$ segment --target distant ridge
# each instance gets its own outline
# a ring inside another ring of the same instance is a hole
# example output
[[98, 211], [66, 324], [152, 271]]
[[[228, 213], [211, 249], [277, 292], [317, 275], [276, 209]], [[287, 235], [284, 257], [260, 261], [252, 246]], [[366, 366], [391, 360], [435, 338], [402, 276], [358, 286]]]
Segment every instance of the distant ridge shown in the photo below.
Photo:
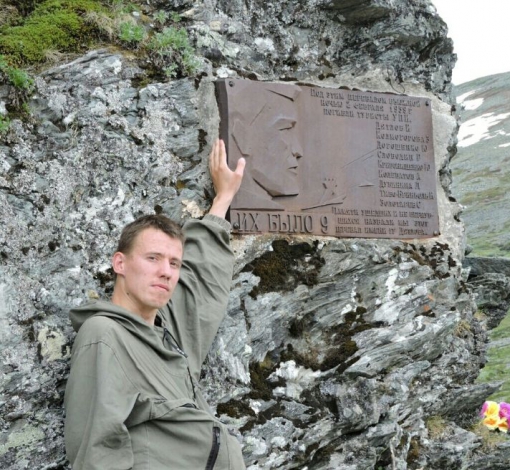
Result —
[[472, 255], [493, 257], [497, 256], [510, 258], [510, 72], [475, 79], [454, 87], [453, 91], [457, 99], [457, 107], [461, 122], [458, 138], [458, 152], [451, 162], [453, 176], [452, 193], [465, 208], [462, 217], [466, 225], [468, 244], [473, 247]]

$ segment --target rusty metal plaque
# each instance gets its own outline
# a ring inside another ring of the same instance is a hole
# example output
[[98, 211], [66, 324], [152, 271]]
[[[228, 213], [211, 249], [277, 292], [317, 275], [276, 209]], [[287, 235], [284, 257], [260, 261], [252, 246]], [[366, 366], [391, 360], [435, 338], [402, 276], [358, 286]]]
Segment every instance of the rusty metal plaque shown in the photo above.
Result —
[[240, 157], [246, 158], [246, 169], [241, 188], [232, 203], [229, 217], [235, 233], [245, 234], [266, 232], [372, 238], [425, 238], [439, 235], [431, 105], [428, 99], [409, 96], [233, 79], [217, 81], [217, 89], [221, 120], [220, 136], [225, 141], [230, 167], [234, 169]]

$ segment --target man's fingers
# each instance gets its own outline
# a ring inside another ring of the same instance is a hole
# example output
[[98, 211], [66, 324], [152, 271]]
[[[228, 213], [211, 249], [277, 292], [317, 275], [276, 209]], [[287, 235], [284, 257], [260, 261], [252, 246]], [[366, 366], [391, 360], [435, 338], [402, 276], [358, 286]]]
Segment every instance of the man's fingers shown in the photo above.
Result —
[[218, 139], [217, 141], [218, 143], [219, 157], [220, 155], [221, 159], [226, 161], [226, 150], [224, 141], [222, 139]]
[[246, 162], [245, 158], [240, 158], [237, 163], [237, 164], [235, 172], [238, 175], [242, 177], [244, 172], [244, 167], [245, 169]]
[[226, 156], [225, 145], [223, 141], [219, 139], [216, 139], [213, 144], [210, 155], [210, 165], [211, 169], [218, 169], [224, 162], [226, 165]]

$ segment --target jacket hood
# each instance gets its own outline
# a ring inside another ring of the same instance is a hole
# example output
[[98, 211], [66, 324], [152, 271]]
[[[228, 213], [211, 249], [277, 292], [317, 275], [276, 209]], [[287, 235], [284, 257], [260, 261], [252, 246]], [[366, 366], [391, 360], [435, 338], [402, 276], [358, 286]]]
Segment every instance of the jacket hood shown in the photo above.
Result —
[[[101, 300], [91, 302], [79, 307], [70, 310], [70, 319], [74, 330], [78, 332], [86, 320], [94, 316], [99, 315], [111, 318], [118, 322], [126, 329], [136, 336], [143, 339], [146, 343], [151, 343], [152, 347], [159, 350], [167, 350], [163, 346], [161, 340], [154, 327], [145, 322], [141, 317], [125, 309], [110, 302]], [[158, 314], [162, 327], [166, 327], [162, 315]]]

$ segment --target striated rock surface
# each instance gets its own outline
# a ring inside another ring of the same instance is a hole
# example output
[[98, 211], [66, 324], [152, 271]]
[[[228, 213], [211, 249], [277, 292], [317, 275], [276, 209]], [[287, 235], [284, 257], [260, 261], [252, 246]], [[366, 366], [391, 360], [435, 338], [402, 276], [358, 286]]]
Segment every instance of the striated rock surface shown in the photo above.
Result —
[[[163, 212], [179, 220], [200, 216], [208, 210], [213, 190], [205, 169], [209, 148], [218, 131], [219, 119], [214, 90], [214, 79], [225, 76], [287, 81], [429, 97], [432, 103], [441, 237], [420, 241], [345, 239], [267, 235], [232, 239], [237, 259], [228, 313], [203, 370], [202, 387], [216, 413], [238, 430], [248, 469], [455, 469], [482, 468], [485, 457], [482, 438], [471, 430], [479, 407], [497, 385], [473, 384], [484, 361], [485, 329], [475, 316], [476, 306], [461, 266], [465, 235], [458, 219], [459, 206], [450, 200], [450, 160], [456, 141], [457, 122], [451, 111], [450, 78], [455, 58], [443, 23], [428, 0], [294, 1], [154, 1], [149, 8], [179, 8], [203, 60], [197, 77], [163, 81], [152, 80], [140, 60], [104, 48], [39, 74], [29, 105], [31, 118], [27, 123], [16, 119], [0, 141], [0, 368], [0, 468], [68, 469], [63, 447], [63, 397], [73, 336], [67, 316], [68, 309], [90, 298], [108, 297], [113, 281], [109, 260], [122, 226], [143, 213]], [[506, 444], [491, 453], [491, 468], [503, 468], [508, 455]], [[0, 102], [8, 105], [9, 89], [0, 87]]]
[[473, 278], [488, 273], [497, 273], [505, 275], [506, 277], [510, 277], [510, 259], [497, 257], [482, 257], [470, 256], [463, 259], [463, 266], [470, 269], [469, 277]]

